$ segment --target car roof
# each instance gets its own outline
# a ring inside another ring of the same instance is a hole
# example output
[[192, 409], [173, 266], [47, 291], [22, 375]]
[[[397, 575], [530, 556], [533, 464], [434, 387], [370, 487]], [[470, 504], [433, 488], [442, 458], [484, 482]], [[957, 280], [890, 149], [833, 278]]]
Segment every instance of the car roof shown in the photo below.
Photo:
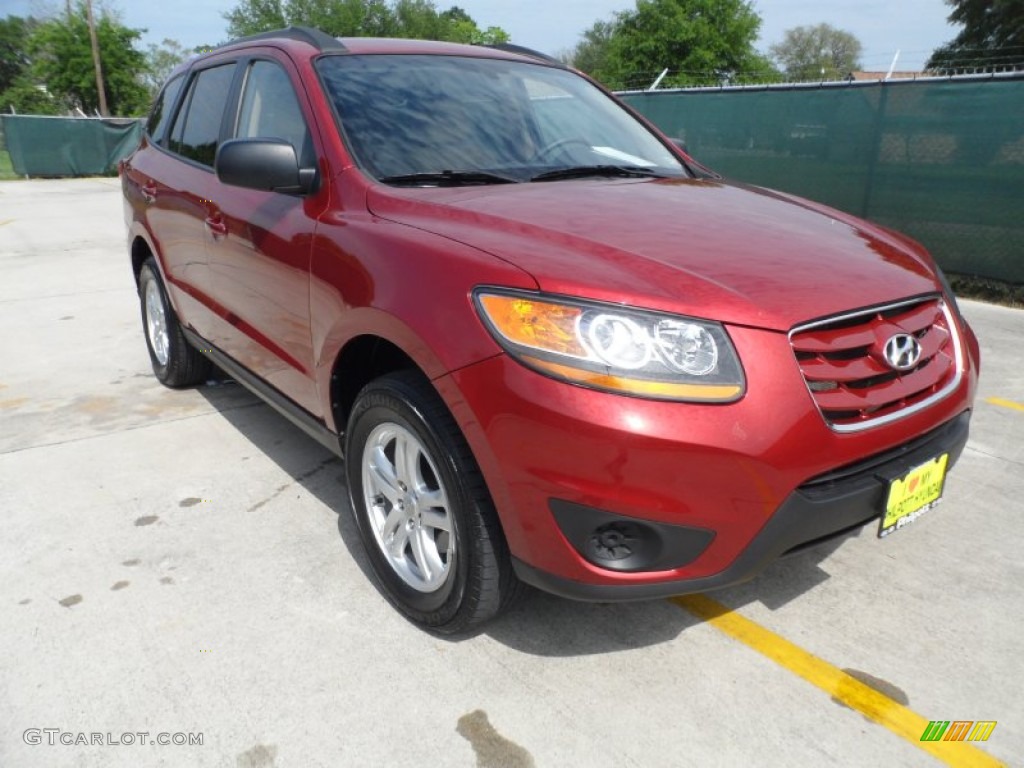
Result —
[[503, 59], [527, 62], [568, 69], [567, 65], [556, 58], [535, 50], [513, 44], [473, 45], [416, 39], [361, 37], [335, 38], [315, 28], [292, 26], [233, 40], [197, 55], [178, 65], [168, 76], [168, 82], [209, 58], [254, 47], [270, 45], [301, 54], [411, 54]]
[[554, 66], [565, 67], [563, 63], [551, 56], [525, 47], [510, 44], [474, 45], [415, 39], [360, 37], [335, 38], [317, 29], [298, 26], [270, 31], [230, 41], [196, 57], [193, 62], [222, 53], [270, 43], [286, 49], [309, 47], [320, 53], [456, 55], [486, 58], [499, 58], [538, 61]]

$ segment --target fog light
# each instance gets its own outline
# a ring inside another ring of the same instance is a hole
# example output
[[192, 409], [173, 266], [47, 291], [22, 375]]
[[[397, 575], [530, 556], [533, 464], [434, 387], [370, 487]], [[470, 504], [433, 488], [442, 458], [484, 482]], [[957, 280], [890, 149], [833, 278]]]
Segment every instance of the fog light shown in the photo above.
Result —
[[600, 568], [620, 572], [633, 572], [668, 570], [681, 567], [691, 562], [703, 552], [715, 537], [711, 530], [648, 520], [640, 520], [559, 499], [549, 499], [549, 505], [556, 522], [570, 544], [586, 561]]
[[596, 565], [614, 570], [631, 570], [643, 567], [656, 558], [660, 549], [659, 537], [653, 530], [641, 524], [621, 520], [601, 525], [594, 529], [586, 540], [583, 555]]
[[624, 526], [618, 523], [600, 527], [592, 534], [587, 543], [587, 551], [592, 557], [603, 560], [621, 560], [632, 555], [637, 544], [637, 538]]

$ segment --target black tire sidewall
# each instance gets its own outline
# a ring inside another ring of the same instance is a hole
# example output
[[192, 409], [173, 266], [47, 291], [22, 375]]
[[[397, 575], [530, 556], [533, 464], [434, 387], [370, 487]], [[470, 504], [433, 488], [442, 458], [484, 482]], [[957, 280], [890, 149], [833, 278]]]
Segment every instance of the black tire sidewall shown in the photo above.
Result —
[[[163, 283], [152, 262], [147, 262], [143, 267], [140, 273], [139, 286], [139, 294], [144, 334], [146, 345], [152, 364], [154, 373], [161, 382], [166, 382], [176, 358], [180, 351], [176, 349], [176, 336], [173, 315]], [[160, 363], [153, 349], [148, 330], [148, 309], [146, 301], [146, 288], [151, 281], [156, 284], [163, 306], [169, 341], [168, 350], [168, 359], [165, 365]]]
[[[456, 466], [452, 450], [423, 415], [417, 403], [409, 401], [409, 393], [399, 393], [394, 387], [370, 385], [359, 398], [350, 418], [346, 438], [346, 471], [351, 505], [362, 541], [374, 571], [389, 600], [416, 621], [436, 627], [453, 619], [462, 605], [469, 579], [472, 540], [469, 536], [469, 506], [474, 503], [458, 479], [460, 472]], [[363, 499], [362, 463], [367, 438], [376, 427], [385, 422], [394, 423], [408, 430], [419, 439], [433, 461], [450, 502], [450, 514], [455, 542], [454, 564], [443, 587], [432, 593], [419, 592], [405, 583], [393, 569], [376, 540]]]
[[[163, 385], [175, 388], [193, 385], [204, 380], [209, 372], [210, 362], [188, 344], [169, 298], [168, 292], [154, 260], [150, 258], [144, 263], [139, 275], [138, 285], [143, 331], [154, 374]], [[168, 337], [168, 358], [166, 364], [161, 364], [155, 355], [149, 335], [147, 319], [146, 290], [150, 283], [155, 283], [162, 304]]]

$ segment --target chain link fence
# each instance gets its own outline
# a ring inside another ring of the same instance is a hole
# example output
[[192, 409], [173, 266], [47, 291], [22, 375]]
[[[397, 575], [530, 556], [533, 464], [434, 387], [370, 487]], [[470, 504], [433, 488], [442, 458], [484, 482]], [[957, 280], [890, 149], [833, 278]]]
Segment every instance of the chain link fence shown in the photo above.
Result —
[[131, 118], [73, 118], [15, 115], [0, 115], [0, 129], [3, 133], [6, 150], [10, 156], [14, 172], [20, 176], [34, 176], [55, 177], [99, 175], [116, 171], [117, 161], [131, 153], [140, 140], [144, 124], [142, 120]]
[[621, 97], [671, 136], [683, 139], [695, 158], [727, 177], [804, 196], [899, 230], [921, 241], [946, 271], [1024, 285], [1024, 77], [1019, 73], [1001, 76], [785, 86], [693, 89], [621, 93]]

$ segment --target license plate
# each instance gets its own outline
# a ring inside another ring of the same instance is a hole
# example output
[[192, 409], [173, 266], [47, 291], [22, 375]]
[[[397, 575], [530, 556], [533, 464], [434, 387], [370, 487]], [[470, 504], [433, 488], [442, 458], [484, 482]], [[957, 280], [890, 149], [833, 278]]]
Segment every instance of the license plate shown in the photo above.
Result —
[[938, 504], [941, 500], [949, 457], [947, 453], [936, 458], [911, 470], [904, 475], [891, 481], [879, 531], [879, 537], [884, 537], [912, 522]]

